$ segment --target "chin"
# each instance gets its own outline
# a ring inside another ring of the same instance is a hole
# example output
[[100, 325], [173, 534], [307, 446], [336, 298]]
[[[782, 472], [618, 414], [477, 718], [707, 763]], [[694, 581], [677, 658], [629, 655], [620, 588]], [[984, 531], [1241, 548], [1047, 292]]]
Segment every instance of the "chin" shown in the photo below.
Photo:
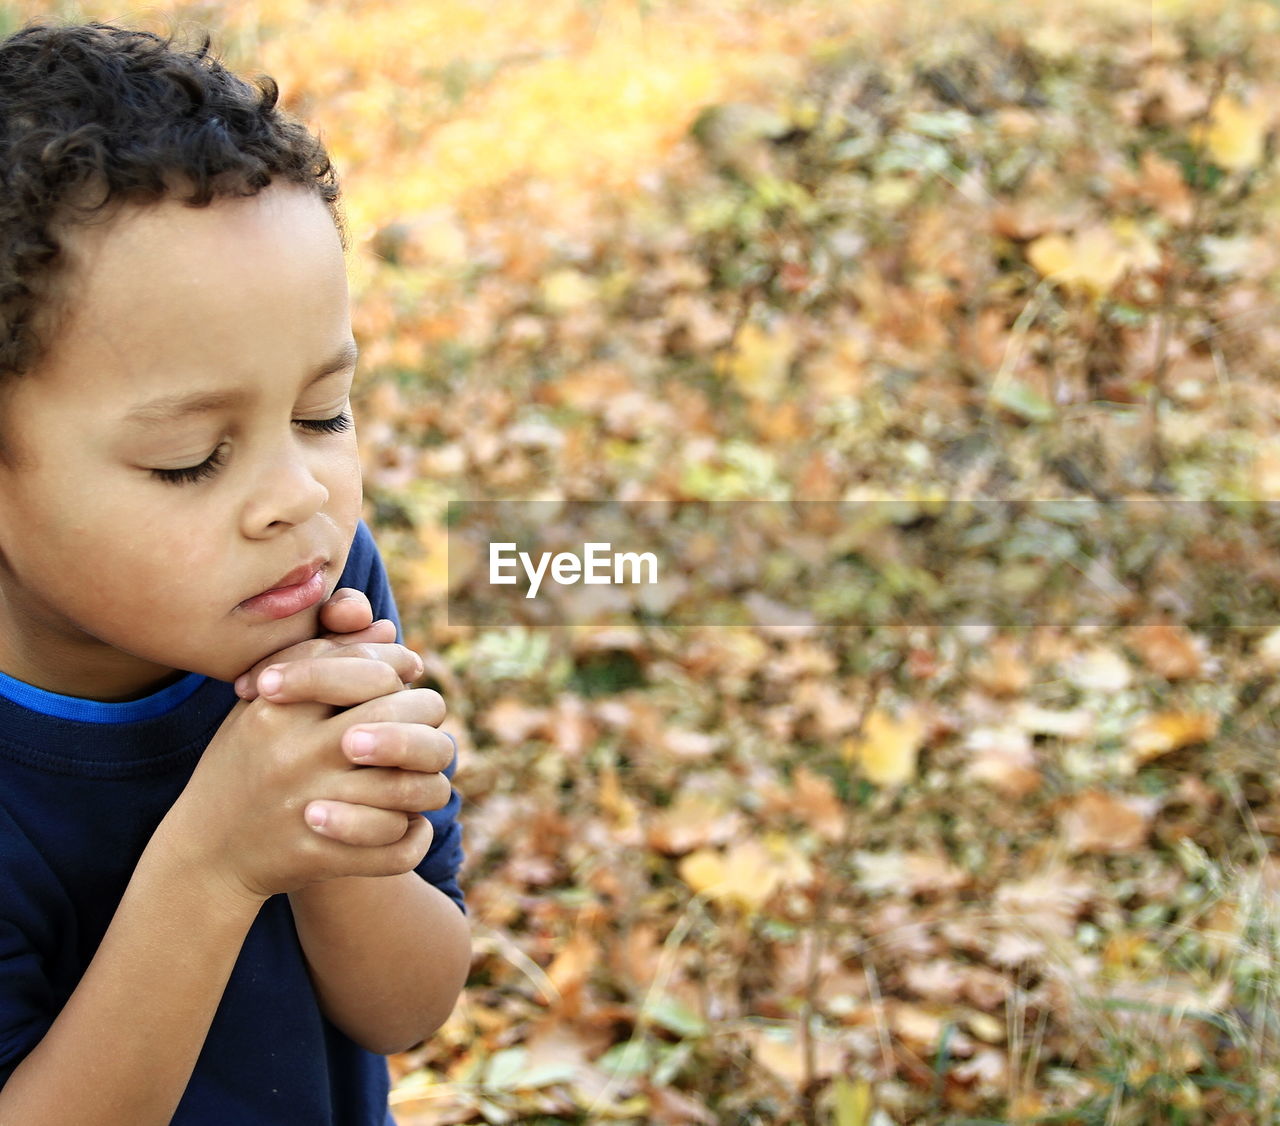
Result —
[[293, 646], [318, 636], [319, 610], [315, 607], [280, 622], [272, 623], [271, 627], [255, 636], [252, 643], [235, 647], [234, 653], [225, 649], [219, 658], [201, 662], [199, 667], [193, 666], [189, 670], [224, 681], [231, 682], [258, 664]]

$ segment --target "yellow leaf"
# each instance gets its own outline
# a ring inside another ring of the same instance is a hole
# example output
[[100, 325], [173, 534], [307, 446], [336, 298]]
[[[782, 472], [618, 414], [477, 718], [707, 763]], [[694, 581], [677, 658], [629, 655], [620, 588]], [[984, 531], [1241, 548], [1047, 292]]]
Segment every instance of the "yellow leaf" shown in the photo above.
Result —
[[719, 852], [709, 849], [701, 849], [683, 858], [676, 867], [681, 878], [698, 894], [708, 893], [724, 884], [726, 868], [723, 857]]
[[841, 1077], [835, 1080], [835, 1112], [836, 1126], [867, 1126], [872, 1108], [871, 1085], [865, 1077], [853, 1082]]
[[784, 388], [790, 368], [798, 347], [798, 341], [794, 329], [784, 323], [771, 330], [749, 322], [738, 333], [732, 352], [722, 366], [723, 370], [745, 395], [753, 399], [766, 400], [776, 399]]
[[681, 877], [694, 891], [711, 897], [730, 900], [749, 913], [756, 911], [766, 902], [782, 881], [782, 871], [763, 845], [754, 840], [746, 840], [736, 845], [723, 855], [709, 849], [702, 849], [684, 858], [677, 869]]
[[417, 533], [421, 554], [414, 564], [408, 578], [408, 584], [413, 598], [425, 601], [433, 601], [445, 597], [450, 590], [449, 573], [449, 542], [448, 529], [436, 521], [429, 521], [419, 527]]
[[1215, 163], [1228, 170], [1240, 171], [1257, 164], [1262, 157], [1265, 138], [1272, 121], [1274, 111], [1259, 97], [1246, 103], [1233, 96], [1225, 96], [1215, 103], [1210, 124], [1192, 131], [1193, 143], [1204, 143], [1209, 154]]
[[1130, 734], [1129, 746], [1139, 762], [1146, 762], [1183, 747], [1208, 741], [1217, 733], [1219, 716], [1210, 712], [1171, 711], [1145, 717], [1135, 725]]
[[924, 724], [918, 715], [910, 713], [898, 718], [880, 708], [868, 715], [861, 738], [849, 740], [846, 744], [846, 757], [857, 761], [864, 775], [876, 785], [886, 786], [901, 785], [915, 776], [918, 750], [923, 740]]
[[1109, 292], [1132, 263], [1132, 256], [1113, 232], [1106, 226], [1094, 225], [1077, 232], [1070, 238], [1056, 233], [1043, 236], [1032, 243], [1028, 249], [1028, 259], [1042, 276], [1053, 278], [1064, 286], [1099, 296]]
[[546, 276], [541, 285], [541, 295], [543, 303], [550, 312], [558, 314], [567, 313], [587, 306], [598, 297], [599, 285], [593, 278], [573, 268], [564, 268], [554, 271]]

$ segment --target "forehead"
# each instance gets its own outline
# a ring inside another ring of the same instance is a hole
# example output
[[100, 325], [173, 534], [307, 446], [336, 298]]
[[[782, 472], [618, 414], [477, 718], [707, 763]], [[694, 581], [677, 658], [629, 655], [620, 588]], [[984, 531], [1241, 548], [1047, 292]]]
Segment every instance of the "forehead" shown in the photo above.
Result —
[[42, 368], [82, 367], [90, 354], [117, 367], [177, 373], [214, 364], [251, 368], [277, 365], [300, 348], [327, 356], [349, 331], [346, 278], [340, 240], [327, 206], [309, 189], [279, 185], [247, 198], [219, 199], [200, 209], [173, 200], [125, 207], [103, 223], [76, 226], [66, 230], [62, 310]]

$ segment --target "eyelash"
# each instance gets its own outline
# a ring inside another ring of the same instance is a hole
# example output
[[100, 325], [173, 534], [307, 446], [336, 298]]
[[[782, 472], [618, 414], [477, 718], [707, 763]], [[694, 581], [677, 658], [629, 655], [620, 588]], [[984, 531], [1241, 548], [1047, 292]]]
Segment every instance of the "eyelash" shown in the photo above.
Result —
[[[173, 485], [192, 484], [213, 476], [225, 464], [227, 446], [223, 443], [218, 446], [204, 461], [194, 466], [170, 469], [152, 468], [149, 472], [157, 479]], [[310, 433], [337, 434], [350, 430], [353, 423], [352, 416], [345, 411], [335, 416], [325, 419], [294, 419], [295, 425]]]

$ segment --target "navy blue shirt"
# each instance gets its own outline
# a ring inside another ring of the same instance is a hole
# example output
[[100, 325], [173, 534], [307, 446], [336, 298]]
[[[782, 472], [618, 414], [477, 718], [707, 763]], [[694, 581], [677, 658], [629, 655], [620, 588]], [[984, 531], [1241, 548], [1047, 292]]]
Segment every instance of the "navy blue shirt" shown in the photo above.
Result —
[[[0, 1086], [42, 1037], [75, 988], [95, 953], [149, 838], [189, 779], [203, 750], [236, 700], [232, 686], [194, 673], [147, 698], [120, 703], [101, 703], [44, 692], [0, 674]], [[311, 984], [286, 895], [268, 898], [248, 932], [172, 1126], [383, 1126], [392, 1122], [388, 1109], [389, 1078], [385, 1058], [361, 1049], [323, 1016]], [[427, 813], [436, 836], [417, 872], [464, 907], [456, 876], [462, 859], [456, 792], [444, 809]], [[339, 585], [366, 591], [376, 617], [399, 621], [382, 564], [367, 527], [361, 524]]]

